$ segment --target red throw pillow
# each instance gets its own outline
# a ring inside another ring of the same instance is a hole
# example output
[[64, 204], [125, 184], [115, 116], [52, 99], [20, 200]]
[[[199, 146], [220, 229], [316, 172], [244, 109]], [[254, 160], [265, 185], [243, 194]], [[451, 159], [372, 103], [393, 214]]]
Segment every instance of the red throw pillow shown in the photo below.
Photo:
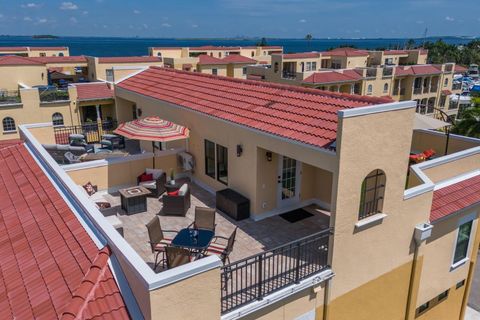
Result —
[[167, 192], [167, 195], [172, 196], [178, 196], [179, 194], [179, 190], [175, 190], [177, 191]]
[[140, 182], [152, 181], [153, 179], [153, 174], [145, 174], [145, 173], [141, 175], [140, 178]]

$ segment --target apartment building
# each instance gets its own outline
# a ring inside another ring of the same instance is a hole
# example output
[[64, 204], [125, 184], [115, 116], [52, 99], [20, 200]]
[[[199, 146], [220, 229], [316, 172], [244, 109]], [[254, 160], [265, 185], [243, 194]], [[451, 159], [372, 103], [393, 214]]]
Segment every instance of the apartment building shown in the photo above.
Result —
[[153, 47], [149, 48], [149, 55], [153, 56], [175, 58], [181, 58], [196, 57], [202, 55], [208, 55], [217, 58], [223, 58], [231, 54], [236, 54], [262, 61], [270, 61], [270, 56], [273, 54], [279, 54], [283, 53], [283, 47], [279, 46], [249, 46], [243, 47], [221, 46], [201, 46], [199, 47]]
[[15, 55], [27, 57], [37, 57], [64, 56], [69, 56], [69, 47], [0, 47], [0, 55]]
[[411, 50], [370, 51], [347, 48], [339, 48], [325, 53], [314, 52], [276, 55], [272, 56], [272, 65], [247, 66], [247, 78], [253, 80], [262, 80], [289, 84], [293, 84], [337, 92], [374, 96], [378, 97], [389, 96], [398, 101], [414, 100], [418, 102], [418, 113], [439, 117], [441, 112], [454, 119], [458, 111], [458, 107], [455, 103], [451, 103], [449, 98], [451, 94], [461, 93], [461, 85], [453, 83], [455, 64], [433, 65], [423, 64], [426, 60], [427, 52], [421, 49]]
[[[99, 313], [110, 313], [113, 304], [134, 318], [157, 319], [379, 319], [429, 319], [442, 320], [463, 319], [480, 241], [479, 214], [479, 170], [480, 140], [451, 135], [448, 149], [443, 153], [447, 137], [442, 133], [414, 128], [416, 104], [411, 101], [397, 102], [387, 98], [366, 97], [285, 85], [220, 77], [165, 68], [151, 67], [115, 84], [116, 113], [120, 122], [132, 120], [141, 110], [142, 116], [158, 116], [190, 129], [187, 149], [195, 160], [193, 172], [183, 172], [179, 166], [175, 180], [187, 175], [192, 195], [192, 207], [185, 216], [160, 215], [162, 227], [186, 228], [194, 219], [194, 206], [213, 206], [216, 191], [229, 188], [250, 200], [250, 219], [239, 221], [225, 217], [225, 213], [217, 212], [215, 235], [236, 230], [237, 234], [230, 260], [223, 262], [214, 253], [174, 268], [152, 270], [152, 253], [144, 248], [148, 237], [144, 224], [163, 210], [156, 197], [147, 203], [150, 208], [145, 213], [117, 216], [123, 223], [123, 238], [86, 194], [78, 192], [78, 186], [89, 181], [109, 193], [110, 200], [119, 187], [136, 183], [136, 177], [155, 161], [156, 168], [167, 170], [176, 163], [178, 154], [185, 151], [185, 145], [172, 143], [164, 150], [81, 164], [59, 166], [41, 146], [55, 139], [51, 125], [21, 126], [22, 139], [29, 150], [29, 166], [21, 165], [21, 170], [39, 167], [49, 175], [61, 198], [54, 198], [58, 210], [75, 209], [75, 217], [89, 236], [97, 238], [97, 251], [108, 245], [113, 282], [108, 291], [120, 292], [122, 299], [92, 307]], [[408, 164], [411, 150], [437, 150], [438, 157], [415, 165]], [[20, 313], [18, 306], [31, 306], [23, 300], [8, 300], [13, 307], [3, 309], [12, 317]], [[26, 272], [21, 268], [8, 268], [1, 286], [10, 286], [15, 271]], [[286, 212], [304, 217], [289, 223], [278, 215]], [[98, 297], [85, 288], [78, 297]], [[7, 246], [15, 239], [8, 234], [2, 246]], [[29, 224], [30, 218], [19, 213], [22, 224]], [[25, 291], [34, 285], [24, 281]], [[91, 241], [84, 234], [80, 243]], [[60, 307], [55, 310], [60, 314], [65, 310]], [[84, 233], [76, 229], [76, 236]]]

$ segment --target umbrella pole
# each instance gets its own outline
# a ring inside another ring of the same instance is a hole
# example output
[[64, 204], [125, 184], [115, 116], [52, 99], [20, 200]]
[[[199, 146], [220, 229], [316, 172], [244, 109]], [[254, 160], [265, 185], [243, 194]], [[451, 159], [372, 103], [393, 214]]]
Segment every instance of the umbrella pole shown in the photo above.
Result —
[[153, 164], [153, 169], [155, 169], [155, 147], [154, 143], [155, 144], [153, 140], [152, 142], [152, 150], [153, 158], [153, 162], [152, 166]]
[[447, 130], [446, 139], [445, 151], [445, 155], [449, 154], [448, 153], [449, 142], [450, 134], [450, 130], [449, 128], [445, 129]]

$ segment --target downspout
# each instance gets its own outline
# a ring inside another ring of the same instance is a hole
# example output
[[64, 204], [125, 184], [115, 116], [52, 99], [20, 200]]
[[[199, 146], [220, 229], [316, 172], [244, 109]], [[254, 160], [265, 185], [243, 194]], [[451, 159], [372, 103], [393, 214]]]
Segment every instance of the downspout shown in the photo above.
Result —
[[427, 223], [423, 223], [416, 226], [414, 230], [414, 243], [415, 247], [414, 252], [410, 277], [405, 317], [406, 320], [412, 320], [415, 318], [416, 304], [420, 280], [420, 273], [422, 269], [423, 263], [423, 255], [421, 255], [422, 243], [431, 236], [433, 225]]

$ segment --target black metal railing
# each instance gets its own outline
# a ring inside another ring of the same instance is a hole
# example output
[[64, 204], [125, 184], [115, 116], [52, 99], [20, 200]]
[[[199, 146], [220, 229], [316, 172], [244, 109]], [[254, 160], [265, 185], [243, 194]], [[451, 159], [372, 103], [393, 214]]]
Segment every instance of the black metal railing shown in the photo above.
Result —
[[266, 296], [293, 284], [297, 283], [306, 278], [329, 268], [328, 261], [328, 252], [329, 238], [332, 233], [332, 229], [327, 229], [313, 235], [300, 239], [279, 247], [235, 262], [224, 266], [221, 271], [221, 292], [222, 314], [226, 313], [257, 300], [261, 300]]
[[366, 77], [376, 77], [377, 75], [377, 69], [375, 68], [368, 68], [366, 71]]
[[21, 103], [21, 99], [20, 92], [17, 90], [14, 90], [10, 91], [0, 91], [0, 104], [6, 104]]
[[384, 68], [383, 71], [383, 77], [388, 77], [393, 75], [393, 68]]
[[45, 91], [39, 91], [40, 101], [43, 102], [47, 102], [64, 101], [69, 100], [69, 95], [67, 90], [47, 90]]
[[370, 201], [367, 201], [361, 204], [359, 215], [359, 220], [369, 217], [378, 213], [379, 213], [380, 209], [379, 211], [381, 201], [383, 201], [383, 197], [379, 197]]
[[[73, 126], [64, 126], [54, 127], [54, 133], [56, 144], [69, 144], [69, 136], [72, 134], [82, 134], [86, 137], [87, 143], [99, 143], [101, 140], [101, 134], [99, 130], [99, 125], [96, 123], [89, 123], [81, 125]], [[107, 134], [112, 133], [114, 129], [118, 126], [116, 121], [104, 121], [101, 125], [103, 134]]]
[[283, 71], [282, 76], [283, 78], [288, 79], [295, 79], [296, 77], [296, 73], [294, 72]]

